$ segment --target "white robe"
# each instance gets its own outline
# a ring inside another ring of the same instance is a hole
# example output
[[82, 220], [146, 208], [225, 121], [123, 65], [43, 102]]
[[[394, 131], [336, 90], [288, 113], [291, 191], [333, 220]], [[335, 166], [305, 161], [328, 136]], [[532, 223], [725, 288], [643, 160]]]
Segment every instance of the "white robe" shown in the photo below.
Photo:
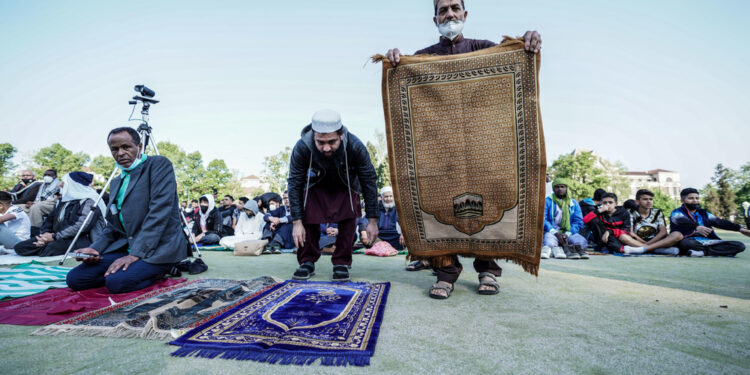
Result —
[[220, 240], [220, 245], [229, 248], [234, 248], [236, 243], [251, 240], [261, 240], [265, 223], [262, 215], [254, 215], [251, 219], [242, 211], [235, 228], [235, 235], [225, 237]]

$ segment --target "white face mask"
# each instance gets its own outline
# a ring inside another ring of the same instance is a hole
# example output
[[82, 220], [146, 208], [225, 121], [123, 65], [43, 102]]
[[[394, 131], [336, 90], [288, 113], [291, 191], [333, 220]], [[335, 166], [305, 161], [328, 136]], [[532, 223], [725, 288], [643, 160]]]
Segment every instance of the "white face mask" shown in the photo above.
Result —
[[463, 20], [452, 20], [438, 25], [438, 27], [440, 34], [450, 40], [455, 39], [462, 31], [464, 24]]
[[276, 204], [270, 204], [269, 206], [269, 210], [271, 211], [276, 210], [277, 206]]
[[51, 176], [44, 176], [43, 181], [45, 182], [43, 183], [49, 184], [54, 181], [54, 178]]

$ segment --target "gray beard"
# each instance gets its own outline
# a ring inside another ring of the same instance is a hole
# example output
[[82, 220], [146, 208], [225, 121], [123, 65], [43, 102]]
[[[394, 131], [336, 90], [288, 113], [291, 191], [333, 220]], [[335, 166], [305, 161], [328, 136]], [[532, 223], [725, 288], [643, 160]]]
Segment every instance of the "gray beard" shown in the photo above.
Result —
[[390, 210], [394, 208], [395, 208], [395, 202], [390, 204], [385, 204], [385, 203], [383, 204], [386, 210]]

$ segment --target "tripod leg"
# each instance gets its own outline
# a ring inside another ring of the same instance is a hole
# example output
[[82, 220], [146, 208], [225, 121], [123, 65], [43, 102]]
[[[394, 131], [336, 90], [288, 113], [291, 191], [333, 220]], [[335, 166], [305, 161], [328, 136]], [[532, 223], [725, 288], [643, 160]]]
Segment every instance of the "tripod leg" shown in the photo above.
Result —
[[62, 259], [60, 260], [59, 265], [62, 265], [67, 258], [70, 252], [74, 246], [80, 236], [82, 231], [86, 226], [92, 214], [94, 209], [98, 209], [98, 205], [118, 170], [116, 166], [113, 171], [102, 190], [92, 208], [87, 215], [83, 223], [76, 234], [74, 238], [70, 244]]

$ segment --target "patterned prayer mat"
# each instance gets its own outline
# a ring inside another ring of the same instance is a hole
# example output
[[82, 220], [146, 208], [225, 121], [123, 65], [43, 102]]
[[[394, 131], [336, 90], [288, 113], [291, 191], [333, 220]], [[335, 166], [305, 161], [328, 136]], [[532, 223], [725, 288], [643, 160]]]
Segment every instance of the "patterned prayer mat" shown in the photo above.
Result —
[[176, 279], [170, 278], [157, 281], [155, 284], [140, 290], [126, 293], [112, 294], [104, 287], [95, 288], [81, 291], [74, 291], [69, 288], [50, 289], [38, 294], [21, 298], [0, 302], [0, 324], [9, 324], [31, 326], [41, 326], [57, 322], [121, 302], [126, 301], [161, 288], [172, 286], [186, 281], [186, 279]]
[[277, 284], [280, 280], [265, 276], [250, 280], [201, 279], [158, 290], [118, 304], [84, 314], [37, 330], [33, 335], [69, 335], [119, 337], [130, 337], [165, 340], [178, 337], [190, 329], [221, 313], [261, 292], [267, 287]]
[[344, 366], [348, 365], [367, 366], [374, 352], [390, 285], [389, 283], [346, 283], [286, 281], [249, 300], [196, 328], [171, 343], [182, 347], [171, 355], [233, 359], [285, 364], [309, 365], [319, 359], [322, 365]]
[[436, 265], [446, 263], [455, 254], [486, 259], [498, 258], [510, 260], [521, 265], [525, 271], [537, 275], [542, 244], [546, 164], [544, 140], [538, 100], [539, 96], [538, 78], [540, 57], [524, 51], [524, 42], [510, 38], [498, 46], [470, 53], [446, 56], [403, 56], [395, 69], [382, 55], [374, 58], [383, 62], [382, 90], [392, 183], [402, 230], [412, 259], [429, 259]]
[[219, 245], [198, 245], [198, 249], [201, 251], [233, 251], [233, 249], [231, 248]]
[[54, 266], [48, 266], [40, 262], [32, 261], [32, 263], [18, 265], [11, 268], [0, 268], [0, 299], [22, 297], [40, 293], [50, 288], [67, 288], [66, 276], [70, 268]]

